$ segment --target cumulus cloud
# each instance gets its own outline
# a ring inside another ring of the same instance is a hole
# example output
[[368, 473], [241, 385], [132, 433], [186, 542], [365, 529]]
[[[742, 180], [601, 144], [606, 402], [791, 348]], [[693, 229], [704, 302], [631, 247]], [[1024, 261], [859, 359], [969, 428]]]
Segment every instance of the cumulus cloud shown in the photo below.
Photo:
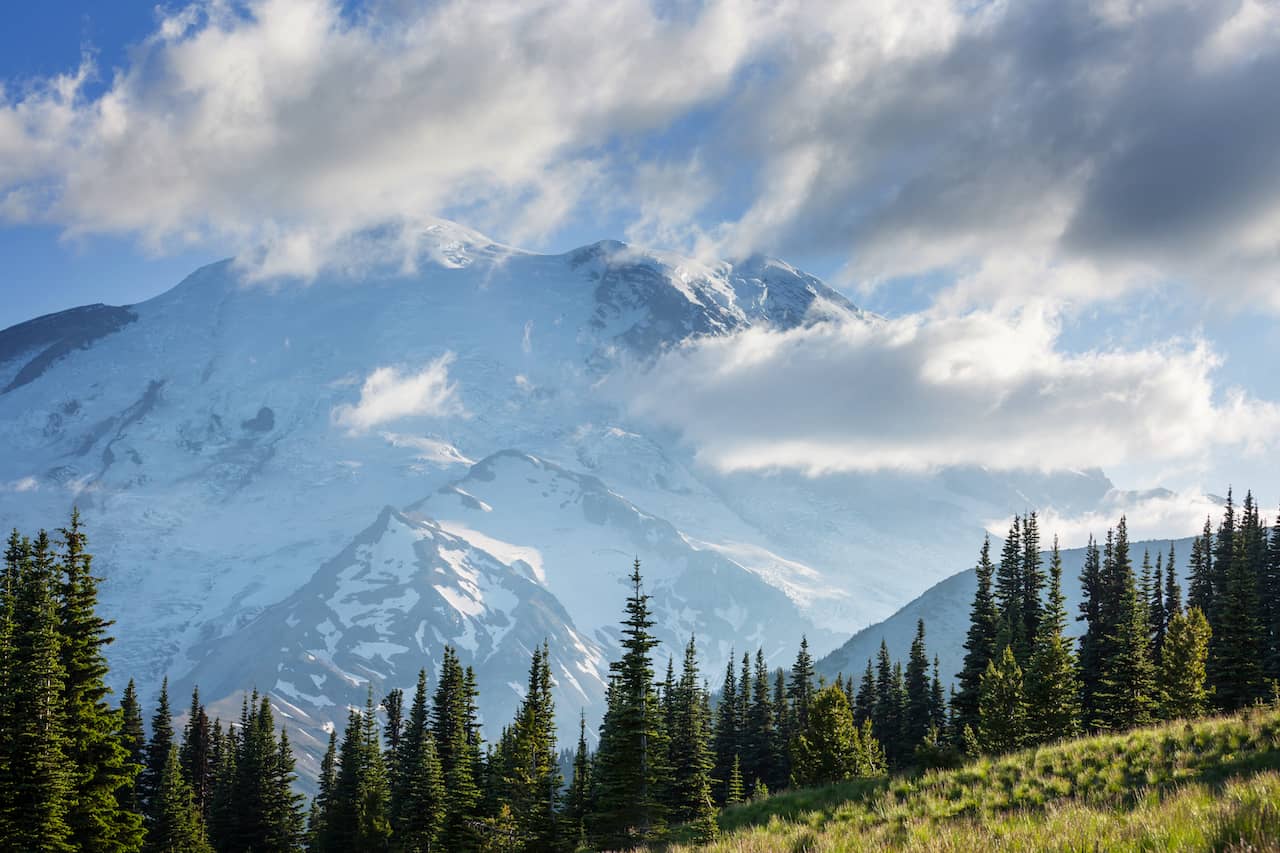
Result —
[[464, 409], [458, 397], [456, 384], [449, 380], [448, 369], [456, 357], [450, 351], [416, 372], [403, 372], [398, 368], [386, 366], [375, 369], [365, 380], [361, 388], [359, 401], [355, 404], [346, 404], [335, 407], [331, 414], [335, 424], [345, 427], [352, 433], [364, 432], [374, 427], [404, 418], [418, 416], [441, 417], [462, 414]]
[[1280, 408], [1233, 391], [1218, 393], [1212, 380], [1219, 359], [1203, 341], [1190, 341], [1140, 349], [1069, 352], [1058, 346], [1059, 329], [1052, 315], [1028, 309], [1012, 317], [984, 310], [961, 315], [913, 315], [901, 319], [828, 323], [786, 331], [755, 329], [733, 336], [697, 340], [662, 356], [651, 369], [632, 373], [613, 387], [637, 414], [679, 430], [703, 462], [722, 470], [795, 469], [814, 475], [838, 471], [917, 470], [969, 464], [998, 469], [1057, 470], [1195, 457], [1224, 444], [1246, 451], [1261, 450], [1278, 433]]

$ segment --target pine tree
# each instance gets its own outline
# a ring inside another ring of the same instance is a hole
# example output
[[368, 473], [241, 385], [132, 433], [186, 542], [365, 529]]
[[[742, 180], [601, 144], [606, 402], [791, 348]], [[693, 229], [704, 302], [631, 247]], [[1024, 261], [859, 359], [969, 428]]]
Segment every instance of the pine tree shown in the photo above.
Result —
[[1062, 563], [1058, 543], [1055, 537], [1050, 557], [1048, 599], [1041, 619], [1025, 681], [1028, 738], [1030, 743], [1045, 743], [1056, 739], [1073, 737], [1080, 733], [1079, 683], [1070, 642], [1064, 635], [1067, 617], [1062, 585]]
[[1025, 633], [1026, 618], [1023, 609], [1026, 592], [1026, 581], [1023, 576], [1024, 554], [1022, 543], [1022, 522], [1020, 517], [1015, 516], [1005, 542], [996, 572], [995, 596], [998, 615], [997, 642], [997, 654], [1001, 645], [1010, 645], [1021, 664], [1025, 659], [1027, 637]]
[[1034, 642], [1039, 630], [1042, 608], [1041, 598], [1044, 584], [1043, 564], [1039, 548], [1039, 535], [1037, 514], [1033, 511], [1024, 517], [1021, 538], [1023, 550], [1021, 573], [1023, 592], [1021, 605], [1022, 617], [1021, 639], [1023, 646], [1023, 660], [1029, 660]]
[[890, 764], [896, 764], [898, 756], [897, 749], [901, 726], [901, 717], [898, 705], [898, 686], [895, 681], [892, 663], [886, 643], [882, 638], [876, 661], [875, 701], [872, 716], [873, 732], [886, 751]]
[[4, 792], [8, 812], [5, 830], [14, 849], [42, 851], [74, 851], [67, 812], [74, 781], [66, 758], [69, 744], [64, 727], [62, 700], [64, 678], [56, 594], [57, 577], [47, 534], [41, 531], [34, 544], [13, 534], [6, 552], [6, 571], [13, 583], [12, 665], [6, 699], [14, 724], [0, 743], [5, 754], [3, 764], [13, 776]]
[[174, 733], [169, 703], [167, 678], [163, 679], [157, 707], [151, 722], [151, 735], [147, 746], [145, 762], [139, 778], [139, 791], [148, 828], [156, 816], [153, 807], [155, 793], [159, 790], [161, 776], [168, 758], [169, 748], [174, 744]]
[[875, 712], [875, 680], [871, 659], [868, 660], [854, 700], [851, 704], [853, 709], [855, 723], [860, 727], [868, 722], [872, 722]]
[[187, 722], [184, 727], [182, 743], [179, 753], [179, 761], [183, 776], [191, 790], [193, 801], [202, 821], [208, 821], [211, 804], [213, 779], [211, 724], [204, 707], [200, 702], [199, 691], [197, 686], [193, 691]]
[[752, 694], [745, 727], [743, 767], [746, 777], [754, 782], [759, 780], [771, 788], [779, 787], [777, 778], [776, 755], [776, 733], [773, 704], [770, 697], [768, 672], [762, 649], [757, 649], [755, 671], [752, 683]]
[[338, 756], [338, 768], [331, 806], [328, 811], [326, 849], [373, 851], [387, 849], [392, 830], [388, 816], [390, 795], [379, 739], [379, 732], [371, 689], [364, 712], [351, 709]]
[[904, 754], [911, 754], [924, 739], [934, 721], [933, 700], [929, 678], [929, 664], [925, 642], [925, 623], [921, 618], [917, 623], [917, 630], [910, 649], [908, 664], [905, 673], [906, 704], [904, 726]]
[[146, 738], [142, 710], [138, 700], [134, 681], [130, 679], [123, 694], [120, 708], [121, 716], [120, 742], [128, 754], [129, 780], [116, 793], [119, 806], [126, 811], [138, 815], [142, 815], [142, 806], [138, 790], [138, 777], [144, 765], [146, 753]]
[[1006, 646], [1001, 654], [998, 667], [995, 661], [990, 662], [983, 678], [980, 699], [978, 738], [983, 751], [997, 754], [1019, 749], [1026, 741], [1026, 705], [1023, 692], [1023, 675], [1011, 648]]
[[320, 766], [320, 771], [317, 781], [317, 793], [312, 802], [308, 819], [307, 836], [307, 847], [310, 853], [324, 853], [329, 850], [327, 843], [329, 839], [328, 819], [336, 788], [337, 753], [336, 746], [336, 730], [330, 729], [328, 744]]
[[[586, 738], [586, 725], [585, 712], [580, 712], [580, 733], [574, 757], [571, 780], [565, 794], [561, 812], [563, 826], [561, 834], [564, 849], [575, 850], [587, 846], [587, 818], [591, 803], [591, 761]], [[729, 670], [732, 675], [732, 653]]]
[[1108, 600], [1102, 614], [1108, 630], [1104, 643], [1092, 723], [1098, 728], [1116, 730], [1149, 724], [1154, 718], [1157, 698], [1154, 666], [1151, 659], [1149, 626], [1144, 601], [1139, 597], [1131, 563], [1129, 562], [1126, 519], [1122, 517], [1117, 527], [1114, 543], [1104, 567], [1104, 582], [1108, 587]]
[[155, 789], [151, 806], [152, 817], [146, 836], [145, 852], [150, 853], [212, 853], [198, 810], [193, 801], [191, 789], [182, 775], [176, 746], [171, 745]]
[[445, 782], [446, 802], [446, 820], [439, 839], [447, 850], [466, 850], [475, 846], [476, 841], [472, 827], [480, 797], [471, 737], [469, 731], [473, 697], [455, 650], [445, 646], [439, 679], [433, 699], [431, 728], [436, 740], [437, 753]]
[[772, 777], [775, 781], [775, 788], [781, 790], [790, 778], [790, 757], [788, 747], [792, 734], [795, 730], [794, 713], [786, 694], [786, 675], [780, 666], [773, 673], [773, 694], [772, 705], [774, 710], [775, 722], [774, 734], [772, 742]]
[[796, 727], [801, 731], [807, 726], [809, 706], [814, 692], [815, 672], [806, 637], [802, 635], [799, 651], [796, 660], [791, 669], [790, 679], [787, 689], [787, 697], [790, 702], [794, 714]]
[[1167, 569], [1165, 579], [1164, 608], [1166, 619], [1166, 631], [1168, 622], [1175, 615], [1182, 612], [1182, 591], [1177, 579], [1174, 543], [1171, 543], [1167, 561]]
[[745, 789], [739, 759], [735, 756], [727, 782], [726, 793], [726, 806], [741, 804], [745, 797]]
[[932, 677], [930, 687], [930, 711], [929, 716], [930, 728], [938, 733], [938, 737], [945, 737], [948, 733], [947, 700], [940, 676], [940, 663], [936, 654], [933, 661]]
[[716, 756], [715, 778], [719, 781], [718, 791], [722, 802], [727, 802], [724, 798], [727, 794], [727, 785], [731, 769], [738, 760], [741, 747], [740, 729], [741, 725], [738, 715], [738, 686], [734, 669], [735, 653], [731, 648], [716, 710], [716, 719], [714, 741], [714, 749]]
[[[994, 571], [990, 558], [990, 537], [984, 540], [976, 570], [977, 587], [970, 613], [970, 624], [964, 645], [965, 653], [962, 671], [955, 676], [960, 684], [952, 705], [955, 729], [959, 733], [966, 726], [977, 727], [979, 698], [981, 678], [994, 655], [998, 617], [992, 594], [992, 578]], [[864, 718], [854, 713], [860, 725]]]
[[1196, 607], [1206, 614], [1213, 612], [1214, 604], [1212, 541], [1211, 519], [1206, 517], [1202, 535], [1194, 540], [1189, 563], [1189, 585], [1187, 601], [1188, 607]]
[[1269, 683], [1280, 682], [1280, 512], [1278, 512], [1276, 522], [1271, 531], [1265, 566], [1265, 575], [1259, 589], [1260, 599], [1265, 602], [1261, 627], [1264, 639], [1263, 660], [1263, 677]]
[[797, 734], [792, 743], [793, 761], [792, 783], [796, 785], [819, 785], [859, 777], [876, 775], [884, 771], [883, 757], [867, 725], [860, 729], [855, 725], [846, 694], [834, 686], [820, 688], [814, 695], [806, 727]]
[[611, 682], [595, 768], [597, 804], [591, 827], [594, 840], [602, 846], [628, 847], [661, 837], [665, 829], [662, 785], [666, 747], [653, 676], [652, 651], [659, 641], [651, 634], [650, 596], [643, 591], [639, 560], [635, 561], [631, 577], [632, 591], [626, 602], [621, 644], [624, 653], [621, 660], [610, 664]]
[[1165, 580], [1162, 554], [1157, 552], [1154, 573], [1148, 594], [1149, 598], [1148, 616], [1152, 632], [1152, 652], [1153, 662], [1159, 667], [1168, 620], [1165, 601]]
[[110, 691], [104, 682], [108, 669], [103, 649], [114, 640], [106, 631], [113, 624], [97, 615], [97, 579], [92, 572], [92, 556], [86, 552], [87, 539], [81, 527], [78, 511], [73, 510], [69, 526], [60, 530], [61, 538], [59, 608], [62, 664], [66, 676], [63, 686], [63, 726], [67, 738], [66, 757], [72, 769], [73, 784], [67, 818], [71, 831], [71, 843], [83, 849], [99, 851], [136, 851], [142, 840], [141, 816], [121, 809], [116, 794], [132, 780], [128, 753], [119, 741], [120, 716], [107, 700]]
[[1229, 499], [1219, 531], [1215, 556], [1215, 609], [1210, 618], [1211, 629], [1209, 676], [1219, 708], [1229, 711], [1240, 708], [1263, 695], [1261, 627], [1258, 622], [1257, 565], [1263, 561], [1263, 552], [1259, 541], [1264, 534], [1251, 495], [1247, 493], [1238, 524]]
[[304, 819], [299, 797], [293, 792], [294, 762], [286, 734], [282, 733], [277, 742], [274, 715], [268, 698], [255, 691], [243, 701], [239, 731], [212, 751], [219, 755], [215, 771], [211, 801], [210, 836], [219, 850], [235, 851], [246, 850], [280, 853], [297, 850], [301, 843]]
[[1161, 670], [1161, 713], [1167, 719], [1198, 717], [1208, 709], [1209, 694], [1206, 688], [1206, 668], [1210, 635], [1210, 625], [1199, 608], [1191, 607], [1184, 613], [1175, 614], [1169, 624]]
[[700, 842], [714, 839], [716, 810], [712, 793], [712, 775], [714, 760], [710, 741], [711, 735], [704, 694], [700, 686], [695, 639], [691, 637], [685, 649], [680, 679], [674, 690], [672, 722], [669, 729], [668, 766], [670, 770], [670, 784], [668, 798], [671, 819], [696, 826]]
[[1093, 719], [1095, 708], [1095, 700], [1101, 675], [1103, 649], [1106, 627], [1103, 623], [1102, 604], [1105, 593], [1103, 586], [1100, 554], [1096, 543], [1091, 535], [1086, 550], [1081, 576], [1082, 597], [1076, 621], [1085, 621], [1086, 627], [1080, 639], [1078, 659], [1082, 717], [1086, 722]]
[[534, 850], [551, 850], [557, 845], [557, 828], [556, 807], [561, 781], [557, 758], [549, 648], [545, 645], [534, 650], [525, 695], [503, 750], [504, 768], [502, 784], [514, 823], [518, 848]]

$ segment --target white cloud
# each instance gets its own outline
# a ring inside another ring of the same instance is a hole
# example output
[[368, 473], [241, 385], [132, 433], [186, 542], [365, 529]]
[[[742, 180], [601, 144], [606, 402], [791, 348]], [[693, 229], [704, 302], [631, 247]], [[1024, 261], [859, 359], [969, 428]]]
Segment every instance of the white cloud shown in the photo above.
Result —
[[367, 377], [362, 386], [358, 403], [341, 405], [333, 408], [332, 421], [354, 433], [359, 433], [380, 425], [404, 418], [417, 416], [442, 417], [463, 414], [464, 409], [457, 395], [457, 386], [449, 380], [448, 369], [456, 357], [450, 352], [436, 359], [417, 372], [401, 372], [398, 368], [386, 366], [377, 368]]
[[1056, 470], [1194, 458], [1224, 444], [1248, 453], [1266, 447], [1280, 429], [1280, 407], [1214, 388], [1215, 354], [1201, 341], [1175, 342], [1145, 349], [1068, 352], [1058, 346], [1058, 327], [1052, 315], [1028, 309], [1013, 316], [981, 311], [960, 315], [915, 315], [892, 321], [825, 323], [784, 332], [757, 328], [732, 337], [701, 339], [661, 357], [651, 369], [632, 372], [612, 389], [638, 414], [680, 430], [702, 461], [722, 470], [795, 469], [814, 475], [837, 471], [914, 470], [976, 464], [996, 469]]
[[26, 476], [14, 481], [9, 482], [4, 484], [0, 484], [0, 490], [11, 491], [21, 493], [35, 491], [39, 490], [40, 486], [38, 480], [32, 476]]
[[[1168, 538], [1181, 538], [1199, 533], [1207, 516], [1212, 518], [1215, 525], [1223, 512], [1219, 501], [1197, 490], [1178, 492], [1156, 490], [1150, 493], [1114, 491], [1105, 497], [1098, 508], [1084, 513], [1063, 513], [1052, 507], [1041, 508], [1038, 513], [1039, 526], [1045, 541], [1056, 534], [1063, 548], [1080, 547], [1086, 545], [1090, 536], [1099, 539], [1124, 516], [1131, 541]], [[985, 527], [995, 535], [1004, 536], [1009, 529], [1011, 518], [990, 521]], [[1184, 562], [1188, 554], [1180, 554], [1178, 559]]]

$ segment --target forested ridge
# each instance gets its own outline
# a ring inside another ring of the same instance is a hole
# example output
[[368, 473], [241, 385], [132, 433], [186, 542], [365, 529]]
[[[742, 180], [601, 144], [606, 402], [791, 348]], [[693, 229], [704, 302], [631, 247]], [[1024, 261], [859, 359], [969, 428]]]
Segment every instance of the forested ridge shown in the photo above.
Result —
[[[840, 674], [831, 684], [817, 678], [805, 638], [788, 669], [771, 666], [760, 649], [733, 655], [715, 690], [699, 666], [697, 637], [690, 637], [680, 661], [655, 662], [656, 639], [640, 564], [633, 565], [621, 622], [620, 658], [611, 664], [605, 713], [592, 751], [584, 720], [567, 739], [558, 731], [549, 648], [534, 648], [520, 709], [491, 743], [481, 735], [475, 674], [446, 646], [434, 685], [423, 668], [410, 694], [395, 688], [350, 711], [344, 732], [332, 732], [312, 802], [297, 794], [293, 752], [268, 697], [251, 690], [237, 720], [210, 719], [196, 689], [179, 732], [166, 684], [148, 718], [131, 681], [117, 704], [105, 684], [111, 625], [97, 615], [97, 579], [78, 514], [55, 534], [9, 535], [0, 588], [0, 849], [44, 851], [412, 851], [625, 849], [666, 840], [676, 826], [682, 840], [713, 840], [721, 808], [790, 788], [940, 768], [1092, 732], [1108, 732], [1250, 706], [1280, 695], [1280, 531], [1269, 530], [1251, 494], [1238, 509], [1229, 493], [1221, 520], [1206, 524], [1187, 558], [1188, 589], [1179, 587], [1177, 553], [1134, 554], [1124, 519], [1087, 548], [1079, 614], [1067, 613], [1057, 541], [1043, 551], [1036, 513], [1016, 518], [997, 555], [983, 542], [961, 673], [940, 673], [921, 621], [906, 661], [893, 661], [884, 645], [861, 673]], [[1085, 623], [1078, 642], [1064, 634], [1072, 618]]]

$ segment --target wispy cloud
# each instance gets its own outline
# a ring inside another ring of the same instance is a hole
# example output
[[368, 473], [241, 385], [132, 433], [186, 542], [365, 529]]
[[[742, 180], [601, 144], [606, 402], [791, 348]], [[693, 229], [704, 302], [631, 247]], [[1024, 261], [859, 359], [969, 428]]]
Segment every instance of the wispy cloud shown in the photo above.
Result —
[[465, 410], [458, 396], [456, 383], [449, 381], [448, 369], [456, 357], [450, 351], [414, 373], [387, 366], [377, 368], [364, 380], [357, 403], [337, 406], [331, 411], [334, 424], [347, 428], [351, 433], [361, 433], [374, 427], [411, 417], [445, 417], [463, 414]]

